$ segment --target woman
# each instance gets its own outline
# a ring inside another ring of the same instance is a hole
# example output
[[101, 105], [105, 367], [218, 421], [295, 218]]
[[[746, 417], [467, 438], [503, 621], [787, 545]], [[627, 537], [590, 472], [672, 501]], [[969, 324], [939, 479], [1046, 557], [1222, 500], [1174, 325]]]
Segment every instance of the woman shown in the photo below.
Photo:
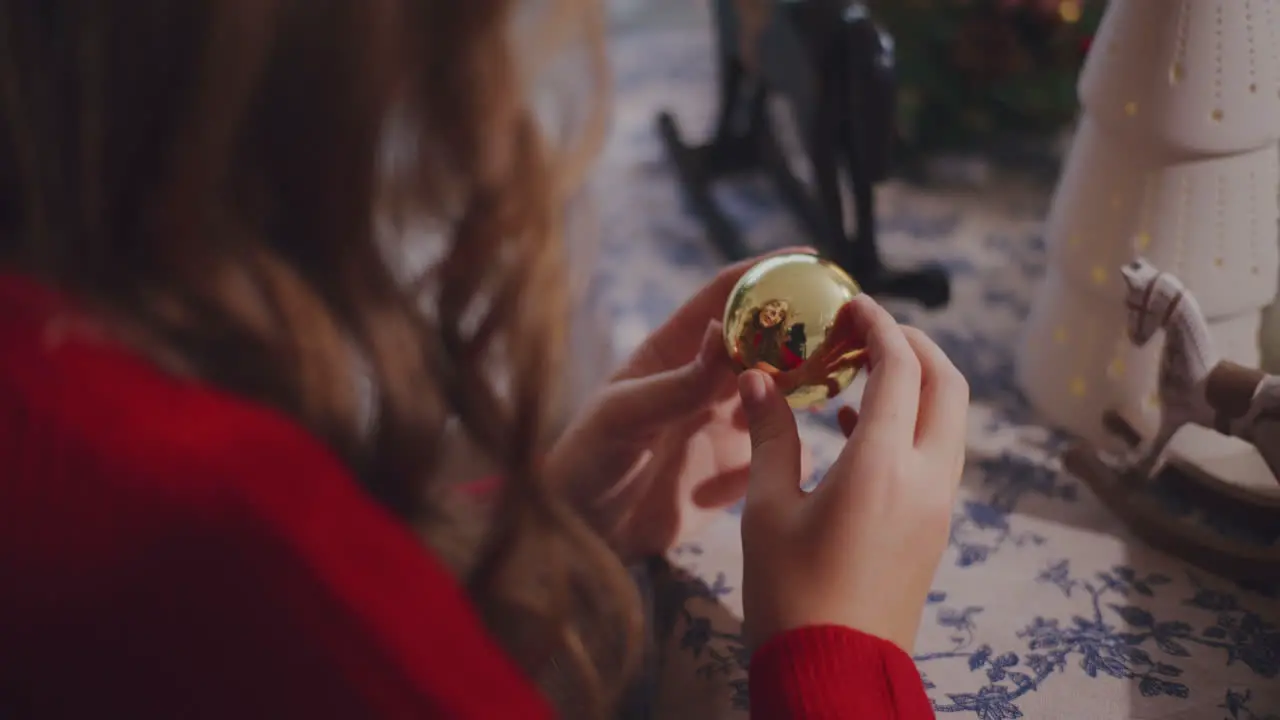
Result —
[[782, 394], [787, 395], [805, 385], [825, 386], [828, 400], [834, 398], [843, 390], [834, 374], [864, 365], [866, 350], [852, 333], [850, 313], [840, 313], [826, 330], [823, 339], [806, 359], [805, 354], [807, 341], [803, 324], [791, 322], [788, 302], [772, 298], [755, 310], [739, 335], [733, 357], [738, 368], [753, 368], [767, 374]]
[[784, 300], [774, 299], [768, 301], [753, 311], [750, 319], [745, 323], [738, 341], [738, 356], [741, 360], [751, 356], [756, 362], [750, 364], [767, 366], [768, 371], [788, 371], [799, 367], [804, 361], [803, 352], [793, 348], [793, 326], [788, 320], [788, 305]]
[[[852, 331], [869, 348], [870, 382], [846, 451], [814, 494], [798, 492], [800, 448], [792, 415], [767, 376], [750, 371], [735, 382], [713, 318], [743, 266], [724, 271], [656, 332], [549, 451], [541, 447], [542, 415], [564, 333], [557, 213], [584, 165], [551, 150], [535, 123], [520, 74], [531, 69], [508, 40], [514, 4], [497, 0], [190, 0], [179, 3], [0, 0], [0, 468], [0, 713], [7, 717], [546, 717], [553, 711], [540, 682], [572, 717], [607, 715], [634, 668], [639, 612], [625, 562], [660, 551], [696, 523], [699, 496], [714, 485], [725, 503], [747, 494], [743, 531], [753, 711], [762, 717], [924, 717], [932, 712], [907, 652], [942, 547], [963, 453], [965, 384], [935, 346], [864, 299], [846, 309]], [[456, 422], [501, 472], [491, 490], [465, 488], [438, 471], [445, 424]], [[407, 273], [395, 239], [423, 226], [438, 240], [429, 272]], [[568, 7], [537, 38], [560, 43], [562, 22], [600, 9]], [[751, 437], [736, 428], [739, 394]], [[374, 389], [364, 404], [357, 377]]]

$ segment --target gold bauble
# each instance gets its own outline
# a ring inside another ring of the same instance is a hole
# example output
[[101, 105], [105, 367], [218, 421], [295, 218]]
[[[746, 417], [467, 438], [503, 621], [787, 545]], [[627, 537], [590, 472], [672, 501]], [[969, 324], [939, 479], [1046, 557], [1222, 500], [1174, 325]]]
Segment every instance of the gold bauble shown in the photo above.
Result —
[[787, 253], [766, 258], [748, 270], [740, 279], [730, 294], [726, 307], [723, 326], [726, 346], [739, 371], [755, 367], [769, 372], [786, 395], [789, 406], [798, 409], [817, 406], [844, 390], [858, 374], [861, 350], [845, 346], [849, 338], [830, 335], [839, 310], [862, 291], [856, 282], [834, 263], [808, 253]]

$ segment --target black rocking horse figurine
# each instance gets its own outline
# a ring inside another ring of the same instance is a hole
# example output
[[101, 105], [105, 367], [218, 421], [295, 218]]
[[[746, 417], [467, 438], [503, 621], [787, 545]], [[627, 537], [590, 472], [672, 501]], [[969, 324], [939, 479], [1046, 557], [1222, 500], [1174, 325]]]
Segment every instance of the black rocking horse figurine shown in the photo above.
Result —
[[[666, 112], [659, 114], [657, 126], [692, 208], [705, 225], [711, 241], [731, 260], [750, 255], [738, 232], [712, 198], [711, 183], [719, 178], [763, 170], [772, 178], [784, 202], [812, 236], [819, 251], [849, 272], [868, 293], [915, 300], [930, 308], [946, 305], [950, 295], [949, 276], [939, 268], [898, 271], [884, 266], [877, 245], [874, 189], [889, 176], [891, 151], [895, 140], [894, 111], [896, 91], [892, 40], [874, 24], [864, 3], [857, 0], [715, 0], [721, 109], [711, 142], [694, 148], [683, 143], [674, 118]], [[790, 102], [813, 173], [812, 192], [794, 174], [773, 126], [767, 103], [775, 92]], [[851, 239], [846, 233], [839, 171], [844, 170], [853, 195], [856, 232]]]

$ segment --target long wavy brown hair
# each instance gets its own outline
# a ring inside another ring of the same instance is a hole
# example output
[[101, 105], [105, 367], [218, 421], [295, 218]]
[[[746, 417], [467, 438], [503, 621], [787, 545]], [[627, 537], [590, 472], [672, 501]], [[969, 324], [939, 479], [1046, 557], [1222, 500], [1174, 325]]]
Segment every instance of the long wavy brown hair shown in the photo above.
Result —
[[[76, 297], [118, 335], [166, 369], [191, 376], [286, 412], [339, 453], [370, 493], [450, 558], [492, 630], [538, 681], [571, 678], [556, 690], [575, 715], [606, 713], [630, 673], [638, 629], [635, 592], [620, 561], [539, 469], [538, 456], [566, 332], [560, 212], [579, 185], [603, 133], [599, 111], [561, 143], [534, 112], [532, 85], [557, 48], [586, 47], [599, 64], [603, 11], [593, 0], [549, 0], [519, 8], [510, 0], [0, 0], [0, 259]], [[456, 424], [505, 477], [496, 506], [483, 516], [461, 512], [453, 482], [438, 470], [446, 424]], [[371, 417], [361, 410], [360, 377], [369, 380]], [[474, 549], [462, 539], [478, 527]]]

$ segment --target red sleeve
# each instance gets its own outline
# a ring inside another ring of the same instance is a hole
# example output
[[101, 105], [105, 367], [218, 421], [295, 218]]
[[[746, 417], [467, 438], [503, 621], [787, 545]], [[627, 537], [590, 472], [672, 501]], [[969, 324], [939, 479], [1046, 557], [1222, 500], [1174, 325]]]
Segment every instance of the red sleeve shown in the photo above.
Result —
[[783, 370], [789, 370], [797, 368], [804, 362], [804, 358], [797, 354], [788, 345], [784, 344], [780, 346], [783, 363], [787, 366]]
[[0, 292], [0, 570], [0, 706], [15, 717], [356, 718], [549, 718], [553, 713], [536, 688], [490, 636], [457, 581], [414, 535], [370, 500], [327, 449], [280, 415], [193, 384], [172, 380], [122, 353], [78, 346], [51, 351], [6, 309]]
[[797, 629], [780, 634], [765, 642], [753, 655], [749, 668], [750, 716], [773, 720], [832, 720], [854, 718], [861, 720], [922, 720], [936, 717], [918, 671], [909, 655], [888, 641], [844, 627], [818, 626]]
[[[26, 681], [49, 694], [31, 700], [39, 716], [82, 716], [93, 711], [114, 717], [535, 718], [552, 716], [539, 694], [486, 632], [457, 583], [421, 543], [366, 499], [335, 464], [300, 440], [249, 436], [234, 458], [168, 478], [175, 484], [192, 483], [204, 499], [175, 496], [161, 499], [167, 518], [155, 519], [118, 499], [93, 498], [98, 512], [141, 521], [142, 536], [117, 527], [100, 552], [81, 546], [75, 563], [96, 573], [124, 573], [130, 584], [88, 588], [96, 603], [77, 598], [75, 615], [66, 615], [66, 600], [6, 617], [0, 624], [21, 618], [25, 626], [0, 631], [13, 657], [36, 660], [9, 677], [21, 683], [28, 672], [46, 671]], [[24, 579], [69, 584], [55, 575], [67, 564], [55, 553], [36, 557], [51, 566]], [[225, 496], [212, 486], [225, 483], [239, 491]]]

